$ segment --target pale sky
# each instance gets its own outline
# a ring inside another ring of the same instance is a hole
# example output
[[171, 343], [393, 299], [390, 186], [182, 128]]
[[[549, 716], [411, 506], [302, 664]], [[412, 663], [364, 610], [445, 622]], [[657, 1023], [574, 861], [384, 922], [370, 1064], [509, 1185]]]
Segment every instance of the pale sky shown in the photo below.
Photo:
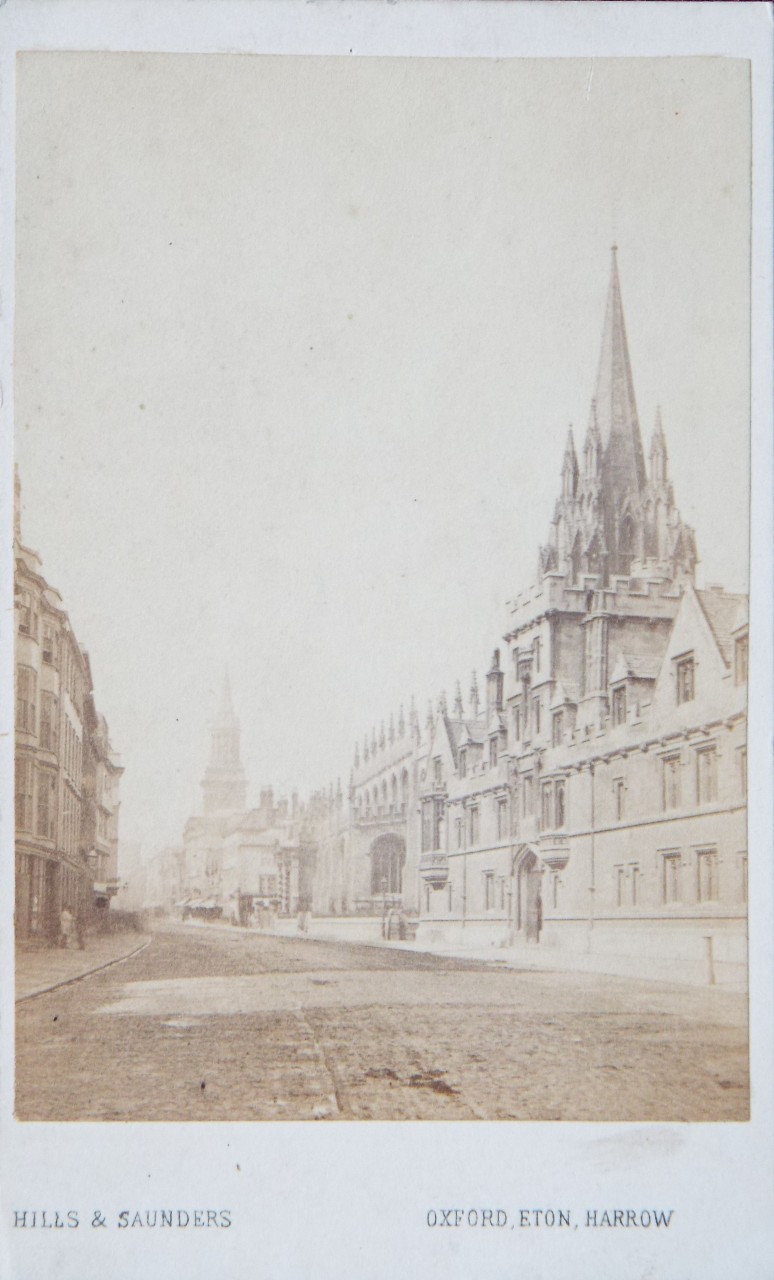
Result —
[[209, 746], [208, 725], [226, 664], [239, 711], [251, 802], [265, 785], [303, 793], [349, 774], [354, 742], [415, 694], [423, 721], [428, 698], [484, 669], [505, 627], [507, 598], [530, 585], [556, 500], [567, 425], [581, 446], [595, 380], [614, 238], [645, 452], [660, 403], [678, 506], [696, 530], [702, 580], [747, 589], [749, 125], [747, 64], [719, 59], [480, 61], [56, 53], [21, 55], [19, 66], [15, 398], [24, 541], [39, 551], [91, 658], [96, 697], [124, 762], [122, 836], [151, 851], [178, 838], [195, 807]]

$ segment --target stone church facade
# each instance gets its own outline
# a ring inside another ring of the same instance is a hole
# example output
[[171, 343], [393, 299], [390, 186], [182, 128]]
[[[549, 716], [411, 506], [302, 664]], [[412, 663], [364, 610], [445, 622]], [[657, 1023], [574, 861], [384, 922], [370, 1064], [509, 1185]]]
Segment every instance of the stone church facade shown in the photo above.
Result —
[[443, 695], [422, 730], [413, 711], [357, 746], [351, 778], [348, 832], [350, 898], [347, 906], [377, 912], [385, 897], [419, 917], [418, 940], [448, 945], [525, 945], [594, 955], [613, 970], [702, 980], [741, 981], [745, 972], [747, 875], [746, 794], [747, 599], [719, 588], [697, 589], [695, 533], [681, 519], [669, 475], [667, 442], [659, 409], [646, 456], [638, 419], [615, 249], [597, 382], [580, 455], [570, 431], [561, 464], [559, 492], [533, 586], [510, 603], [507, 630], [489, 668], [482, 698], [474, 678], [467, 708], [458, 688], [451, 708]]

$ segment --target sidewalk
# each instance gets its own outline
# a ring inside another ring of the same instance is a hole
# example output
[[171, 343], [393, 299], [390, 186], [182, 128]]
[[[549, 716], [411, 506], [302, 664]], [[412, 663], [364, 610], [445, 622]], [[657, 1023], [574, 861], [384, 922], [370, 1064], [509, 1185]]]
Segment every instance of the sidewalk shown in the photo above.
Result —
[[721, 981], [709, 986], [702, 965], [679, 966], [667, 958], [661, 964], [651, 961], [650, 972], [643, 972], [642, 957], [613, 955], [604, 953], [567, 951], [542, 945], [524, 944], [511, 946], [451, 945], [428, 941], [386, 940], [377, 936], [344, 938], [338, 930], [326, 927], [326, 918], [311, 919], [308, 934], [300, 933], [294, 918], [276, 920], [274, 929], [238, 928], [222, 921], [204, 922], [187, 921], [185, 927], [278, 938], [405, 951], [451, 959], [469, 960], [497, 967], [536, 972], [581, 973], [662, 984], [684, 988], [704, 989], [714, 994], [724, 992], [731, 996], [746, 996], [746, 983], [742, 981]]
[[145, 946], [149, 940], [148, 936], [137, 932], [124, 932], [111, 935], [88, 937], [85, 950], [52, 948], [33, 950], [17, 948], [15, 958], [16, 1000], [20, 1001], [70, 982], [127, 957]]

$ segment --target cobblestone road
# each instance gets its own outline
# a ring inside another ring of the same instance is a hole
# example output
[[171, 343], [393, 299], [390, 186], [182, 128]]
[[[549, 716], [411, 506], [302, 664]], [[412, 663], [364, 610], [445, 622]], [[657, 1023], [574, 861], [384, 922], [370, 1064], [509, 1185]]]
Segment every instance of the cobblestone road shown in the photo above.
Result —
[[100, 973], [17, 1006], [17, 1116], [24, 1120], [240, 1120], [318, 1119], [703, 1121], [746, 1119], [749, 1105], [744, 996], [592, 975], [530, 972], [413, 953], [178, 926], [157, 932], [143, 953]]

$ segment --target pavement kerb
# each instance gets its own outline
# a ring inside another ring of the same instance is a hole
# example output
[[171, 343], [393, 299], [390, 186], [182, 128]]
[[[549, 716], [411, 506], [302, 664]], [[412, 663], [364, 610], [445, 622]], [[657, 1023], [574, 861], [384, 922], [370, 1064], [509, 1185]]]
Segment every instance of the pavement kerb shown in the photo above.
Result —
[[16, 998], [15, 1003], [21, 1003], [39, 997], [55, 990], [75, 983], [83, 979], [129, 959], [145, 950], [153, 939], [149, 935], [141, 944], [128, 952], [92, 967], [68, 978], [60, 980]]

